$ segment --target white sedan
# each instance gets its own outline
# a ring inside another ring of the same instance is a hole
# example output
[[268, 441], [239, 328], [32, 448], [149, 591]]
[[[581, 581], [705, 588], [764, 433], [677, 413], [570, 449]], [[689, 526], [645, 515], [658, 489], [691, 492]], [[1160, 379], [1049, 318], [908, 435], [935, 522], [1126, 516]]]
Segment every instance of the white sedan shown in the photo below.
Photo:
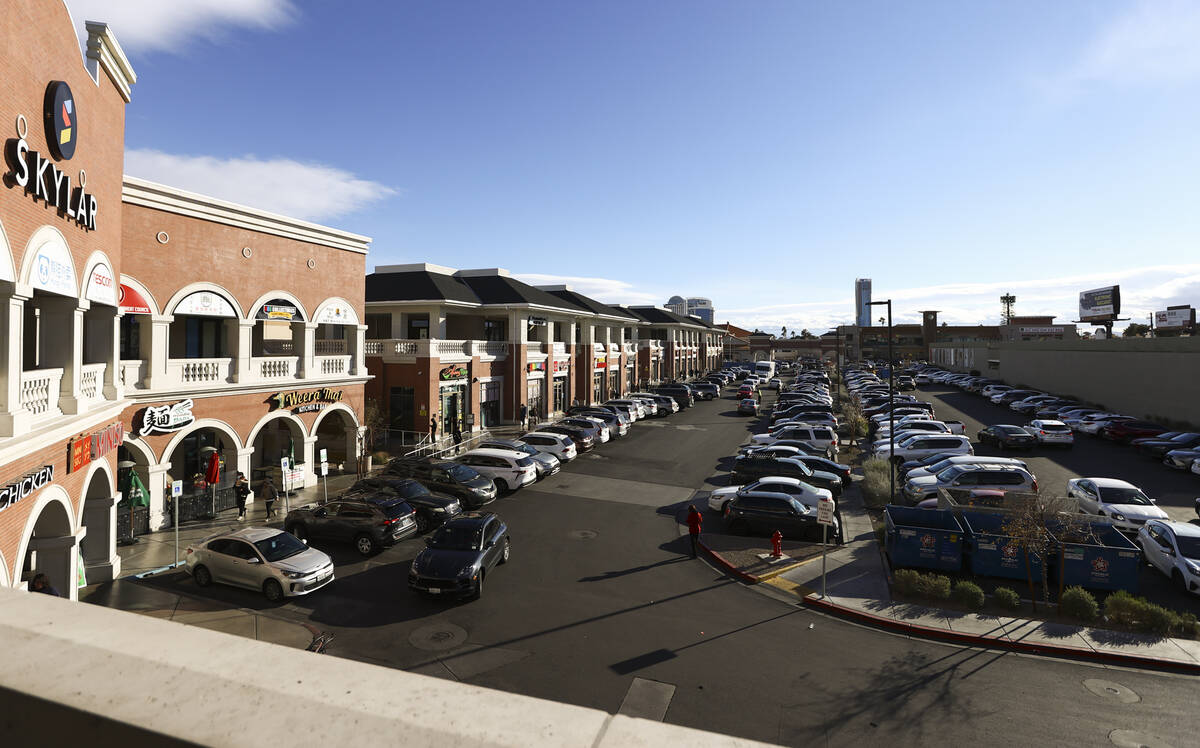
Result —
[[1129, 532], [1137, 532], [1149, 519], [1166, 520], [1169, 516], [1137, 487], [1125, 481], [1112, 478], [1088, 477], [1068, 480], [1067, 497], [1075, 498], [1084, 512], [1108, 518], [1116, 528]]
[[725, 504], [736, 495], [787, 495], [814, 509], [821, 498], [834, 498], [829, 490], [813, 486], [798, 479], [779, 476], [781, 477], [766, 477], [748, 484], [723, 487], [713, 490], [709, 497], [709, 509], [724, 514]]
[[1070, 427], [1060, 420], [1037, 419], [1030, 421], [1026, 429], [1035, 436], [1039, 444], [1056, 444], [1064, 446], [1073, 446], [1074, 436]]
[[1195, 594], [1200, 592], [1200, 529], [1190, 523], [1150, 520], [1138, 531], [1137, 541], [1147, 562], [1169, 577], [1182, 590]]

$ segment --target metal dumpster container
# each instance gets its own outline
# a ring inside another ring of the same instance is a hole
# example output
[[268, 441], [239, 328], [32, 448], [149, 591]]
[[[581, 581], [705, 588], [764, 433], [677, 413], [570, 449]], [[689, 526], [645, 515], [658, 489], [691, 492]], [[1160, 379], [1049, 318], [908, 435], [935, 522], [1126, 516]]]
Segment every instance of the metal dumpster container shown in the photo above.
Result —
[[1123, 589], [1135, 593], [1138, 588], [1141, 552], [1126, 536], [1108, 524], [1094, 524], [1090, 527], [1095, 539], [1083, 542], [1060, 542], [1060, 557], [1051, 561], [1051, 569], [1064, 587], [1075, 585], [1090, 589], [1107, 590]]
[[893, 568], [913, 567], [934, 569], [944, 571], [957, 571], [961, 569], [964, 532], [962, 526], [950, 511], [920, 509], [889, 504], [885, 509], [886, 543], [885, 548]]
[[996, 513], [962, 512], [961, 521], [967, 535], [966, 552], [970, 571], [976, 575], [1026, 580], [1031, 575], [1034, 580], [1041, 580], [1042, 561], [1035, 557], [1029, 557], [1027, 567], [1026, 560], [1027, 552], [1018, 548], [1009, 536], [1005, 535], [1001, 527], [1008, 516]]

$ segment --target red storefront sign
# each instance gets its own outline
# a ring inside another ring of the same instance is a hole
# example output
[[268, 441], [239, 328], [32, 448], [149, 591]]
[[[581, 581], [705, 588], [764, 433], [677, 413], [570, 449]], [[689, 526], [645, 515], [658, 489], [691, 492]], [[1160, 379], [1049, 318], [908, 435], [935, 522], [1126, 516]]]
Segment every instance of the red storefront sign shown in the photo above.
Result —
[[123, 444], [124, 430], [122, 423], [114, 423], [97, 432], [71, 440], [68, 444], [68, 473], [74, 472], [84, 467], [94, 460], [102, 458], [118, 447]]

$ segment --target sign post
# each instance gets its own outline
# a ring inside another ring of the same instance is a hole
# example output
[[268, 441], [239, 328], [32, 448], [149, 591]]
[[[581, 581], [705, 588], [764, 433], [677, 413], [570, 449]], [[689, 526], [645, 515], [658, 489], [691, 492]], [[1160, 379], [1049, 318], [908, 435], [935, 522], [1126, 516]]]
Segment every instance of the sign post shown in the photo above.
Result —
[[283, 457], [280, 462], [281, 466], [281, 482], [285, 492], [285, 516], [290, 510], [290, 499], [289, 484], [290, 462], [287, 457]]
[[174, 517], [173, 518], [175, 549], [175, 565], [179, 566], [179, 500], [181, 499], [183, 491], [183, 480], [174, 480], [171, 485], [172, 504]]
[[320, 465], [320, 475], [322, 476], [323, 490], [323, 494], [325, 502], [328, 502], [327, 481], [328, 470], [327, 453], [327, 449], [323, 448], [319, 451]]
[[826, 597], [826, 570], [827, 536], [828, 530], [834, 521], [834, 511], [835, 503], [832, 499], [823, 497], [819, 501], [818, 506], [817, 519], [818, 523], [822, 525], [822, 572], [821, 595], [822, 600]]

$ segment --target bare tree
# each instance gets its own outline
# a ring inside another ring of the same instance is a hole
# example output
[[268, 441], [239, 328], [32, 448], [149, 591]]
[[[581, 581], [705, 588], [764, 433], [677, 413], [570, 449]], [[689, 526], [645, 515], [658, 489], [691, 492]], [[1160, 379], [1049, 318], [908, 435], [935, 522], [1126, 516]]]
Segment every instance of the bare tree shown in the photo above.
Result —
[[1035, 493], [1010, 493], [1005, 497], [1004, 506], [1007, 516], [1000, 530], [1011, 539], [1010, 543], [1025, 554], [1025, 562], [1031, 600], [1036, 611], [1036, 594], [1033, 580], [1031, 559], [1040, 561], [1043, 602], [1049, 607], [1048, 567], [1050, 556], [1066, 542], [1084, 542], [1095, 539], [1094, 531], [1074, 500]]

